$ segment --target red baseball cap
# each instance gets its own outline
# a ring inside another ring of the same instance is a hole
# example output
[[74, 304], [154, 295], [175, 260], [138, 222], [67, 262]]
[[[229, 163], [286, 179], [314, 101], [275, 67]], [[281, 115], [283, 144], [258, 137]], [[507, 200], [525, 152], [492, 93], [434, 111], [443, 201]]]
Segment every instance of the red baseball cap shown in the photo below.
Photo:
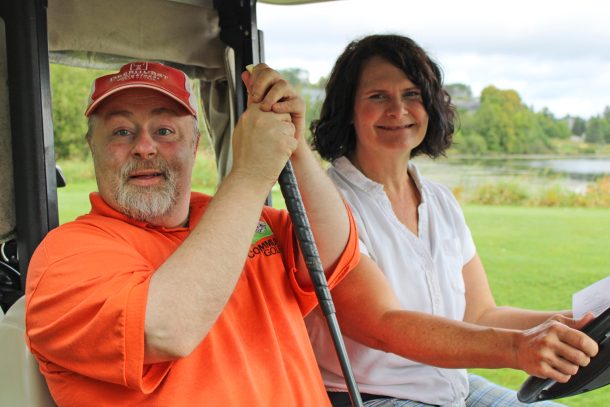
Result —
[[85, 116], [89, 117], [102, 101], [111, 95], [130, 88], [147, 88], [158, 91], [175, 100], [187, 109], [193, 116], [197, 117], [197, 105], [195, 97], [192, 91], [189, 79], [184, 72], [156, 62], [133, 62], [122, 66], [119, 72], [103, 76], [96, 79], [93, 84]]

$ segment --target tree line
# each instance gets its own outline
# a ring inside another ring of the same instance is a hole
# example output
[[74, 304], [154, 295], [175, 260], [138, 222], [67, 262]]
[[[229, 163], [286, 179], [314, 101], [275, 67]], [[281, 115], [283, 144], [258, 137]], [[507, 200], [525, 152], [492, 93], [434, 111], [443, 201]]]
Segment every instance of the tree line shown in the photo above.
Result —
[[460, 121], [455, 139], [457, 151], [477, 154], [484, 153], [531, 154], [556, 153], [557, 140], [567, 140], [573, 138], [578, 142], [594, 144], [610, 144], [610, 106], [607, 106], [601, 115], [592, 117], [587, 120], [580, 117], [567, 116], [562, 118], [556, 118], [550, 110], [546, 108], [536, 112], [525, 104], [515, 90], [500, 90], [494, 86], [489, 86], [482, 90], [479, 101], [472, 97], [469, 86], [459, 84], [446, 87], [458, 109]]
[[[485, 87], [478, 98], [474, 97], [469, 86], [464, 84], [450, 84], [445, 87], [458, 111], [458, 120], [453, 149], [461, 153], [477, 154], [486, 153], [509, 154], [545, 154], [558, 152], [556, 140], [568, 140], [574, 137], [575, 142], [582, 142], [592, 144], [610, 144], [610, 106], [606, 107], [603, 113], [587, 120], [577, 116], [555, 117], [551, 111], [546, 108], [536, 112], [522, 101], [520, 96], [515, 90], [502, 90], [492, 86]], [[308, 106], [308, 120], [317, 117], [323, 98], [323, 91], [326, 79], [322, 78], [315, 84], [310, 83], [307, 71], [297, 68], [282, 70], [284, 75], [303, 96]]]
[[[515, 90], [502, 90], [492, 86], [486, 87], [478, 98], [473, 96], [469, 86], [462, 84], [450, 84], [446, 88], [459, 112], [459, 118], [453, 149], [460, 153], [474, 154], [493, 153], [502, 154], [557, 153], [557, 140], [568, 140], [573, 137], [593, 145], [610, 144], [610, 106], [606, 107], [602, 114], [587, 119], [569, 116], [557, 119], [548, 109], [536, 112], [525, 104]], [[87, 125], [83, 114], [93, 78], [108, 72], [51, 64], [51, 83], [56, 159], [82, 159], [88, 155], [88, 147], [84, 141]], [[308, 106], [306, 119], [308, 124], [318, 116], [324, 95], [325, 78], [321, 78], [317, 83], [310, 83], [308, 72], [297, 67], [280, 71], [302, 96]]]

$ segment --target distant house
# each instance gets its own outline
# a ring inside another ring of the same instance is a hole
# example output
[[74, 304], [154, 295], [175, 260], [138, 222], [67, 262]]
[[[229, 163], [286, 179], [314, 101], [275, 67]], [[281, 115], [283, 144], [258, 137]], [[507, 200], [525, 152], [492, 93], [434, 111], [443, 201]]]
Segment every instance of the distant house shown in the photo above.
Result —
[[479, 108], [480, 104], [480, 97], [473, 97], [472, 92], [470, 86], [463, 84], [457, 83], [459, 84], [449, 84], [444, 87], [450, 95], [452, 99], [453, 104], [460, 110], [465, 110], [469, 112], [474, 112]]

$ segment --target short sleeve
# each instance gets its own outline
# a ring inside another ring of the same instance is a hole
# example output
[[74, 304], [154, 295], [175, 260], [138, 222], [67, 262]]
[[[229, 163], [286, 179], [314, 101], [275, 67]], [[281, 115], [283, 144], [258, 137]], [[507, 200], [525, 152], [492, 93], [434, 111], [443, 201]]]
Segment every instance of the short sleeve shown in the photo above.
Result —
[[30, 263], [27, 288], [26, 335], [31, 350], [38, 360], [41, 370], [45, 375], [60, 374], [66, 370], [97, 380], [121, 385], [144, 392], [150, 392], [158, 385], [169, 370], [171, 363], [144, 366], [144, 324], [148, 286], [153, 269], [138, 253], [110, 238], [94, 228], [68, 228], [51, 232], [35, 252]]
[[[307, 315], [317, 304], [317, 298], [314, 290], [309, 288], [303, 288], [298, 282], [296, 278], [297, 267], [296, 266], [296, 256], [300, 249], [297, 238], [295, 234], [287, 211], [270, 210], [265, 212], [265, 216], [272, 226], [272, 228], [276, 234], [283, 253], [285, 267], [287, 271], [292, 288], [295, 293], [303, 315]], [[355, 267], [359, 260], [360, 256], [356, 226], [351, 210], [346, 202], [345, 204], [348, 214], [350, 229], [348, 241], [343, 252], [334, 266], [331, 274], [327, 279], [329, 289], [333, 289], [347, 274], [351, 270]]]

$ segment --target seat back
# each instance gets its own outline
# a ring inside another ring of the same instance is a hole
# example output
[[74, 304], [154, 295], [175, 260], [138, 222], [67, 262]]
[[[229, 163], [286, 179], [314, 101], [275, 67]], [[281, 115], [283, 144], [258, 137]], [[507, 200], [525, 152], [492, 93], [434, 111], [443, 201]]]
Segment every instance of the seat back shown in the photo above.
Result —
[[6, 313], [0, 321], [0, 406], [51, 407], [55, 405], [51, 397], [45, 380], [38, 368], [38, 364], [26, 345], [25, 338], [25, 296], [22, 296]]

